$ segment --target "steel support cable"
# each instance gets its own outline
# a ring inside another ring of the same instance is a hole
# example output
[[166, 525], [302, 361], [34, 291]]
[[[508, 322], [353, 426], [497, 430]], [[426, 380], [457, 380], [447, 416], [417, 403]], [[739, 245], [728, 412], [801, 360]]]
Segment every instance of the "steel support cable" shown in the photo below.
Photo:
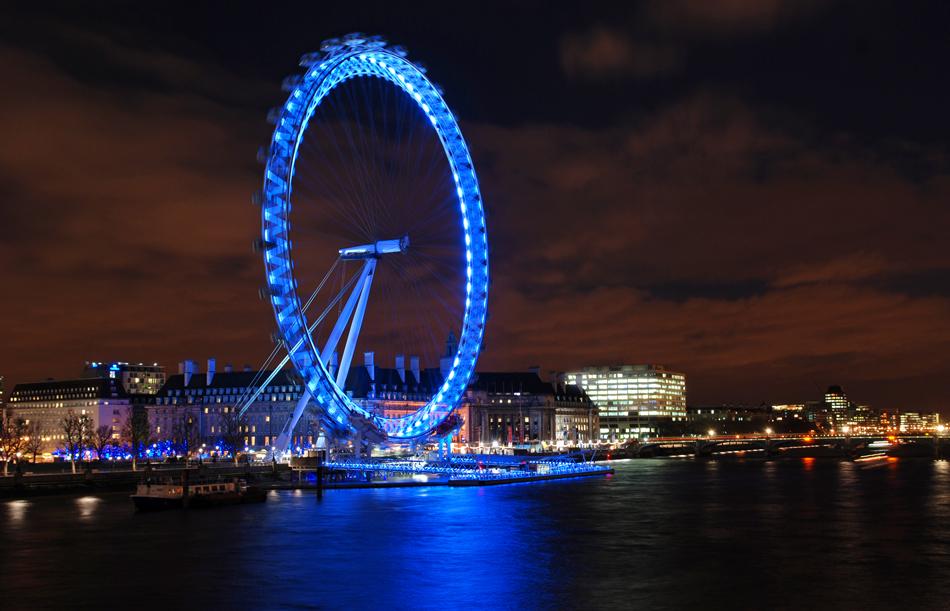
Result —
[[280, 363], [275, 367], [267, 378], [256, 390], [240, 409], [238, 417], [242, 416], [253, 402], [260, 395], [263, 390], [281, 370], [290, 359], [292, 354], [302, 346], [306, 337], [310, 337], [314, 329], [322, 322], [325, 317], [343, 296], [353, 285], [360, 276], [356, 273], [326, 307], [319, 317], [310, 325], [305, 336], [300, 339], [287, 353]]
[[[240, 396], [237, 402], [239, 405], [243, 404], [251, 389], [256, 387], [264, 373], [270, 365], [282, 347], [282, 343], [277, 343], [272, 351]], [[341, 259], [338, 257], [307, 301], [303, 307], [301, 312], [306, 312], [329, 278], [332, 273], [339, 263]]]

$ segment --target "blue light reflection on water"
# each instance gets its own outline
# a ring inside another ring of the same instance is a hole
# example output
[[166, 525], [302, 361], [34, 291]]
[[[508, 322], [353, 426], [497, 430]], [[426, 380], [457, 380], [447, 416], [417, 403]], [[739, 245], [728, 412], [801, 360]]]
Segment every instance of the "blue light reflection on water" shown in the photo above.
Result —
[[831, 462], [722, 462], [642, 460], [619, 464], [616, 477], [479, 488], [421, 488], [329, 491], [319, 503], [312, 493], [274, 492], [265, 505], [135, 516], [125, 495], [0, 501], [0, 588], [7, 608], [94, 605], [103, 596], [141, 598], [151, 606], [220, 608], [224, 607], [525, 608], [641, 606], [680, 608], [694, 606], [847, 608], [901, 606], [942, 607], [950, 588], [950, 462], [905, 461], [871, 465]]

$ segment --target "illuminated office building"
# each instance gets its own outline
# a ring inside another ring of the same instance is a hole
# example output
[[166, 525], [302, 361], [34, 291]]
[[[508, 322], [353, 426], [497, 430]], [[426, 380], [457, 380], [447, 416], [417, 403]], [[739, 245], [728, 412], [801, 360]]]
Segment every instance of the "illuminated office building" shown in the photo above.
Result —
[[939, 414], [934, 412], [902, 412], [898, 415], [899, 429], [900, 433], [932, 433], [936, 431], [937, 427], [940, 423]]
[[639, 438], [656, 433], [658, 424], [664, 421], [685, 421], [687, 417], [685, 374], [667, 370], [664, 366], [648, 364], [601, 367], [590, 367], [561, 375], [564, 384], [576, 385], [584, 391], [598, 409], [599, 417], [600, 439], [604, 441], [620, 441]]
[[850, 409], [850, 403], [846, 395], [840, 386], [830, 386], [826, 392], [824, 398], [825, 405], [833, 425], [844, 425], [847, 423]]
[[157, 363], [149, 364], [139, 363], [90, 361], [86, 361], [82, 373], [81, 378], [106, 378], [118, 380], [129, 395], [156, 395], [165, 383], [166, 379], [165, 368]]

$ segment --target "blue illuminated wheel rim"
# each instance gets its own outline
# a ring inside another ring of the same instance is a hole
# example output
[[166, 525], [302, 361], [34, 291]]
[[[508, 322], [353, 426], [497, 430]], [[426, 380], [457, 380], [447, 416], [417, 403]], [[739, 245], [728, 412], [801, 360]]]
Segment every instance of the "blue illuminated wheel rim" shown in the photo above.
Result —
[[[489, 279], [487, 231], [478, 181], [471, 156], [457, 121], [438, 90], [424, 75], [424, 70], [406, 59], [404, 49], [389, 46], [378, 37], [354, 34], [324, 42], [319, 53], [305, 55], [300, 61], [307, 71], [284, 82], [291, 92], [283, 106], [270, 118], [276, 123], [267, 157], [262, 197], [262, 241], [267, 285], [281, 340], [290, 353], [290, 358], [320, 412], [322, 424], [333, 435], [343, 437], [354, 431], [353, 419], [371, 422], [380, 433], [393, 440], [417, 439], [429, 435], [445, 421], [459, 404], [475, 369], [484, 337]], [[290, 235], [293, 182], [299, 148], [314, 112], [333, 89], [349, 79], [382, 78], [409, 95], [428, 118], [439, 139], [454, 180], [465, 246], [465, 305], [457, 351], [445, 381], [428, 403], [410, 415], [392, 418], [372, 414], [352, 400], [333, 380], [308, 330], [308, 322], [297, 292]]]

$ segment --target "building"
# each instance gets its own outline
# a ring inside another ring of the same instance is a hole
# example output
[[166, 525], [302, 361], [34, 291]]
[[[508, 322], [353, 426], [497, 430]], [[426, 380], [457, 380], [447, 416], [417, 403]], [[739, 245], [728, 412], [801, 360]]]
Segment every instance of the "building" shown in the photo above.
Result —
[[[179, 364], [179, 374], [170, 376], [147, 409], [153, 434], [157, 440], [172, 442], [180, 448], [194, 448], [203, 444], [207, 447], [219, 446], [231, 410], [238, 408], [251, 397], [272, 372], [267, 370], [258, 373], [247, 368], [236, 373], [230, 365], [217, 372], [215, 359], [209, 359], [206, 371], [202, 374], [193, 360], [187, 360]], [[366, 352], [363, 366], [351, 366], [344, 387], [351, 399], [372, 413], [395, 417], [412, 413], [427, 403], [443, 383], [439, 368], [422, 369], [419, 357], [411, 356], [406, 367], [406, 359], [401, 355], [396, 356], [393, 368], [376, 367], [373, 352]], [[273, 444], [291, 418], [303, 391], [302, 383], [290, 369], [278, 373], [247, 408], [243, 420], [244, 445], [253, 448], [265, 448]], [[320, 430], [319, 420], [312, 409], [308, 409], [297, 423], [291, 439], [291, 445], [303, 447], [316, 443]], [[336, 369], [335, 354], [329, 368], [332, 375]]]
[[[476, 374], [468, 387], [458, 411], [463, 423], [456, 437], [458, 443], [484, 445], [509, 445], [537, 443], [571, 445], [590, 443], [592, 433], [597, 427], [597, 412], [587, 396], [575, 385], [554, 385], [541, 379], [539, 369], [522, 372], [481, 372]], [[403, 355], [396, 355], [394, 369], [375, 366], [373, 352], [364, 353], [364, 367], [352, 367], [348, 374], [345, 388], [352, 399], [369, 411], [388, 417], [398, 417], [408, 415], [423, 407], [439, 390], [454, 357], [441, 357], [439, 368], [422, 368], [418, 357], [410, 356], [408, 370]], [[456, 348], [454, 335], [449, 335], [445, 354], [454, 355]]]
[[852, 434], [876, 434], [882, 431], [880, 424], [881, 415], [878, 411], [869, 405], [852, 405], [849, 410], [848, 416], [843, 426], [847, 427], [848, 432]]
[[[369, 410], [382, 414], [390, 415], [394, 411], [414, 411], [429, 401], [442, 385], [444, 379], [440, 368], [423, 368], [419, 357], [410, 355], [407, 369], [405, 355], [395, 355], [393, 368], [387, 368], [376, 365], [374, 352], [365, 352], [363, 367], [354, 366], [350, 368], [344, 386], [349, 396]], [[331, 373], [335, 373], [336, 367], [331, 363]]]
[[598, 422], [597, 410], [588, 396], [576, 385], [555, 385], [542, 380], [537, 370], [524, 372], [481, 372], [470, 382], [459, 410], [464, 422], [459, 441], [470, 445], [489, 446], [495, 445], [552, 444], [571, 446], [590, 443], [597, 440]]
[[689, 426], [682, 428], [679, 432], [690, 434], [708, 434], [709, 430], [718, 434], [736, 434], [763, 433], [767, 428], [771, 428], [772, 407], [768, 405], [746, 405], [724, 404], [722, 405], [709, 405], [691, 406], [687, 408]]
[[48, 381], [15, 385], [6, 408], [14, 418], [23, 418], [27, 425], [36, 425], [43, 442], [42, 452], [50, 452], [60, 447], [64, 439], [62, 422], [65, 416], [71, 412], [77, 415], [89, 416], [92, 420], [91, 431], [105, 425], [111, 427], [113, 437], [118, 440], [131, 409], [131, 402], [120, 382], [114, 378], [87, 378], [75, 380]]
[[[220, 444], [232, 410], [238, 407], [257, 390], [272, 372], [244, 370], [236, 373], [230, 365], [218, 373], [215, 359], [209, 359], [205, 373], [198, 372], [196, 363], [190, 360], [180, 363], [178, 374], [170, 376], [147, 409], [152, 435], [158, 441], [172, 442], [182, 451], [193, 451], [203, 444], [211, 448]], [[291, 371], [280, 371], [262, 390], [246, 411], [243, 420], [244, 446], [265, 447], [272, 444], [290, 418], [303, 390], [301, 383]], [[292, 443], [313, 443], [318, 429], [315, 416], [311, 414], [299, 421]]]
[[824, 401], [832, 426], [837, 427], [847, 426], [851, 405], [841, 386], [833, 385], [828, 388], [824, 396]]
[[106, 378], [117, 379], [129, 395], [156, 395], [165, 383], [166, 379], [165, 368], [157, 363], [149, 365], [143, 363], [133, 364], [121, 362], [86, 361], [80, 377], [85, 378]]
[[657, 432], [658, 427], [668, 422], [684, 422], [687, 417], [685, 374], [669, 370], [660, 365], [647, 364], [604, 367], [590, 367], [577, 371], [561, 374], [560, 378], [567, 385], [575, 385], [588, 395], [599, 413], [600, 440], [614, 442], [640, 438]]
[[901, 412], [898, 414], [899, 424], [899, 431], [902, 433], [932, 433], [936, 431], [939, 424], [939, 414], [932, 412]]
[[794, 404], [773, 404], [771, 407], [771, 427], [777, 433], [796, 433], [807, 432], [812, 429], [813, 420], [809, 420], [809, 413], [804, 402]]

